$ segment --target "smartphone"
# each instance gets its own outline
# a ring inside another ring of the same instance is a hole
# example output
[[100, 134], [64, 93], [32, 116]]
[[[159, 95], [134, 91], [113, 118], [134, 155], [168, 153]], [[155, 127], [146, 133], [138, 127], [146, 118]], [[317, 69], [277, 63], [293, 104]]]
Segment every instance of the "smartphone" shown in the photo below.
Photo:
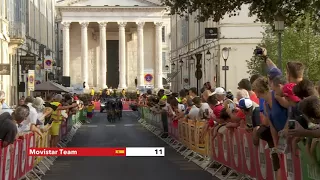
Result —
[[297, 121], [293, 120], [289, 120], [288, 123], [288, 128], [291, 129], [295, 129], [295, 122]]

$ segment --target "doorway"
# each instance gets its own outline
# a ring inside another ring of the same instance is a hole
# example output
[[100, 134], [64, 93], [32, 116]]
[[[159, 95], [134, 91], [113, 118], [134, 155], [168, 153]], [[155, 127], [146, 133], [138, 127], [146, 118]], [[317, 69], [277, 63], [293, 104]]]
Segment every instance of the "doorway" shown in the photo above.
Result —
[[114, 88], [118, 88], [119, 82], [119, 41], [117, 40], [107, 40], [107, 86], [110, 87]]

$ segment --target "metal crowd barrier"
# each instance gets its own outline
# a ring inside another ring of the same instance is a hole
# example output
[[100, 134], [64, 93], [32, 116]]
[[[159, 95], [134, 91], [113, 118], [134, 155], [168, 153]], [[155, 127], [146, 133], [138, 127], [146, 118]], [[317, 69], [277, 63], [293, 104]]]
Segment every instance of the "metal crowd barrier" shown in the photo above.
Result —
[[[231, 130], [227, 129], [224, 134], [220, 134], [213, 139], [213, 128], [210, 128], [209, 132], [205, 138], [200, 137], [202, 129], [205, 125], [204, 121], [190, 121], [178, 120], [178, 127], [175, 127], [172, 120], [168, 116], [167, 120], [169, 128], [168, 137], [162, 139], [174, 148], [187, 159], [194, 162], [207, 171], [221, 179], [227, 179], [234, 174], [241, 179], [272, 180], [276, 180], [275, 175], [273, 171], [270, 151], [267, 147], [265, 141], [260, 140], [259, 146], [253, 146], [252, 134], [241, 128]], [[300, 149], [297, 154], [289, 153], [283, 154], [279, 154], [281, 168], [280, 168], [282, 180], [320, 180], [320, 143], [316, 148], [316, 161], [312, 160], [306, 149], [304, 143], [300, 141], [299, 145]], [[160, 137], [164, 133], [162, 125], [158, 124], [161, 122], [161, 115], [152, 113], [148, 107], [140, 107], [141, 118], [139, 121], [142, 125], [155, 134]], [[228, 174], [222, 177], [220, 173], [225, 167], [230, 169]]]
[[[0, 180], [12, 180], [27, 179], [27, 180], [36, 178], [40, 180], [42, 175], [45, 175], [45, 171], [50, 170], [50, 166], [54, 164], [53, 163], [57, 157], [34, 157], [28, 156], [27, 152], [28, 148], [36, 147], [43, 148], [50, 147], [50, 137], [49, 132], [43, 133], [43, 138], [31, 132], [23, 134], [22, 138], [17, 140], [12, 144], [6, 147], [2, 147], [2, 143], [0, 139]], [[61, 147], [65, 147], [72, 139], [78, 129], [82, 124], [80, 119], [81, 111], [79, 111], [73, 115], [68, 117], [67, 121], [63, 122], [60, 129], [60, 141], [58, 145]], [[33, 178], [30, 177], [33, 176]]]

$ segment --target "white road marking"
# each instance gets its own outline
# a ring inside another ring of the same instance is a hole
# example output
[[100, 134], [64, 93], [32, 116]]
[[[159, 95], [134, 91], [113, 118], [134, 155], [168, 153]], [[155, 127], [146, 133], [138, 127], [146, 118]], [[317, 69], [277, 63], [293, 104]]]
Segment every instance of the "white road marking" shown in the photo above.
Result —
[[98, 125], [87, 125], [87, 127], [90, 127], [95, 128], [93, 127], [98, 127]]
[[110, 125], [104, 125], [107, 127], [113, 127], [117, 126], [112, 124]]
[[138, 125], [136, 124], [124, 124], [125, 127], [128, 127]]

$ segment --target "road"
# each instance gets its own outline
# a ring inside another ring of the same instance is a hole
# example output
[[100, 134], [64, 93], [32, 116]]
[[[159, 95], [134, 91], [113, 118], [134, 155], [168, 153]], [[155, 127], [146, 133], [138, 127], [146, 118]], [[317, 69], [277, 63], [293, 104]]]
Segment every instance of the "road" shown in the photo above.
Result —
[[142, 127], [137, 121], [137, 115], [133, 112], [124, 112], [122, 120], [112, 125], [106, 121], [106, 114], [96, 113], [92, 123], [82, 126], [69, 144], [69, 147], [166, 147], [166, 157], [59, 157], [47, 173], [42, 179], [47, 180], [71, 180], [69, 179], [85, 180], [89, 179], [96, 180], [147, 180], [193, 180], [197, 179], [206, 180], [218, 180], [209, 173], [203, 170], [195, 164], [186, 160], [179, 154], [164, 142], [147, 130]]

